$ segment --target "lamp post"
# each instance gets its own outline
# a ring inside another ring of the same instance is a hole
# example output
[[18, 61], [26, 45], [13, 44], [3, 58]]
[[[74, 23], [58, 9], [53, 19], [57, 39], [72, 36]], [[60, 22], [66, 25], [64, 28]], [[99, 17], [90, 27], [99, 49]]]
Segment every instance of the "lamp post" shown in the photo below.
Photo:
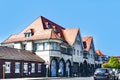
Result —
[[3, 64], [2, 68], [3, 66], [3, 79], [5, 79], [5, 64]]

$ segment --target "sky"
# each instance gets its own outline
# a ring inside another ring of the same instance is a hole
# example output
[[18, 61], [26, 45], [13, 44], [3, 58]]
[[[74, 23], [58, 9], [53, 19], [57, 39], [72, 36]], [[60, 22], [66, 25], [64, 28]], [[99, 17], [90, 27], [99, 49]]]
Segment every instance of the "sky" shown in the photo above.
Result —
[[120, 12], [120, 0], [0, 0], [0, 42], [1, 42], [9, 37], [10, 35], [18, 33], [21, 31], [37, 18], [40, 16], [43, 16], [52, 21], [66, 28], [79, 28], [82, 37], [88, 36], [92, 36], [93, 37], [95, 49], [97, 50], [99, 49], [104, 55], [113, 56], [120, 56]]

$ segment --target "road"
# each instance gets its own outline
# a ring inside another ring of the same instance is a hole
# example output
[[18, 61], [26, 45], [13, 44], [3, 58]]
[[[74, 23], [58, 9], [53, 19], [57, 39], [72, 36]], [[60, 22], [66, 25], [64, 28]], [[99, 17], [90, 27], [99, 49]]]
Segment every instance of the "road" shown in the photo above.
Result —
[[8, 79], [0, 79], [1, 80], [93, 80], [93, 77], [75, 77], [71, 78], [61, 77], [42, 77], [38, 78], [20, 78]]
[[45, 80], [93, 80], [93, 77], [76, 77], [74, 78], [55, 78], [49, 79], [51, 78]]

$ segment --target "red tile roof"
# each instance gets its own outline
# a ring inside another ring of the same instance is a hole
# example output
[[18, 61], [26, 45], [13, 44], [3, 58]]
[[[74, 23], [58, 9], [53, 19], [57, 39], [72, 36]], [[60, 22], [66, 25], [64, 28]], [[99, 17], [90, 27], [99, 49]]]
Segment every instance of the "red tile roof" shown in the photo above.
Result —
[[99, 56], [104, 56], [102, 52], [100, 50], [96, 50], [96, 54]]
[[65, 39], [69, 44], [69, 45], [73, 45], [74, 42], [78, 33], [79, 29], [77, 28], [73, 28], [75, 29], [67, 29], [63, 30], [64, 37]]
[[83, 45], [87, 47], [83, 48], [87, 51], [89, 51], [91, 43], [93, 39], [90, 35], [89, 37], [84, 37], [83, 36], [82, 41], [86, 43], [86, 45]]
[[115, 56], [115, 58], [117, 58], [120, 62], [120, 56]]
[[0, 59], [7, 59], [18, 60], [31, 61], [44, 62], [44, 60], [36, 55], [37, 54], [32, 53], [32, 52], [21, 49], [18, 49], [6, 47], [0, 46]]
[[[60, 39], [64, 41], [69, 43], [69, 45], [72, 45], [74, 42], [77, 35], [79, 29], [76, 28], [72, 29], [66, 29], [49, 20], [41, 16], [42, 17], [39, 17], [29, 25], [23, 30], [19, 33], [17, 34], [11, 35], [9, 38], [2, 42], [3, 43], [7, 43], [21, 41], [29, 40], [33, 40], [48, 39]], [[25, 35], [23, 35], [27, 32], [32, 32], [33, 34], [33, 36], [29, 37], [25, 37]], [[45, 25], [48, 24], [49, 24], [51, 28], [50, 29]]]

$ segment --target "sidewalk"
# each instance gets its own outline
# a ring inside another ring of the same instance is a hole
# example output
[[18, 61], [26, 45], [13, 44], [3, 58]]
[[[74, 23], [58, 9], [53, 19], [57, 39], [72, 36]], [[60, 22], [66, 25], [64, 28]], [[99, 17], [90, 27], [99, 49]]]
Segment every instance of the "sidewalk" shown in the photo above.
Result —
[[[1, 80], [47, 80], [58, 79], [62, 79], [60, 78], [64, 79], [69, 77], [38, 77], [36, 78], [12, 78], [4, 79], [0, 79]], [[71, 78], [71, 77], [70, 76], [70, 78]]]

